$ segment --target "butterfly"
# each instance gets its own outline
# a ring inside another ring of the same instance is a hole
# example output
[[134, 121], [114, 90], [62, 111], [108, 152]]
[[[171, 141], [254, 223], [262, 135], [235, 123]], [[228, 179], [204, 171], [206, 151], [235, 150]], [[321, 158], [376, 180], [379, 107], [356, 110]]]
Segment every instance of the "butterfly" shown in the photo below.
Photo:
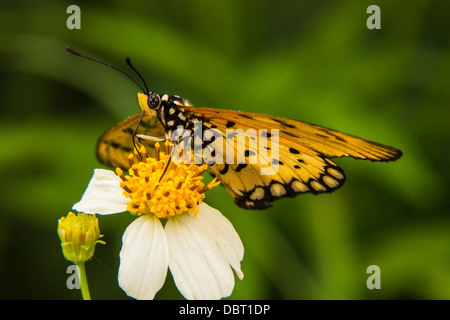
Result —
[[[342, 186], [346, 179], [343, 171], [331, 158], [349, 157], [357, 159], [385, 162], [397, 160], [402, 156], [402, 151], [395, 148], [338, 131], [309, 123], [280, 117], [247, 112], [196, 107], [178, 95], [158, 94], [139, 85], [143, 90], [137, 95], [142, 112], [120, 122], [105, 132], [98, 141], [97, 154], [99, 161], [106, 165], [125, 169], [129, 168], [128, 156], [135, 149], [135, 137], [162, 137], [174, 141], [173, 137], [176, 130], [182, 130], [191, 138], [189, 144], [195, 144], [200, 152], [208, 155], [201, 160], [209, 165], [208, 171], [219, 180], [239, 207], [246, 209], [265, 209], [271, 206], [273, 201], [285, 197], [292, 197], [304, 193], [320, 194], [333, 191]], [[154, 141], [145, 138], [138, 141], [146, 147], [150, 155], [154, 147]], [[81, 55], [68, 48], [69, 52], [114, 68], [131, 77], [123, 71], [108, 64]], [[198, 135], [194, 129], [198, 125], [201, 133], [212, 132], [210, 138]], [[144, 80], [127, 59], [129, 66]], [[267, 169], [263, 175], [263, 169]]]

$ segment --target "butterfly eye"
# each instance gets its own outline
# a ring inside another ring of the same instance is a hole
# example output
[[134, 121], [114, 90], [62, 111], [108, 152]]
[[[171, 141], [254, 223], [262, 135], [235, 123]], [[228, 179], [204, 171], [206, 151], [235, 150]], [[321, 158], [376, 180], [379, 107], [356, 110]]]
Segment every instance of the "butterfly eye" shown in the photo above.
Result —
[[161, 100], [159, 95], [153, 92], [150, 92], [148, 95], [148, 106], [152, 109], [156, 109], [160, 106]]

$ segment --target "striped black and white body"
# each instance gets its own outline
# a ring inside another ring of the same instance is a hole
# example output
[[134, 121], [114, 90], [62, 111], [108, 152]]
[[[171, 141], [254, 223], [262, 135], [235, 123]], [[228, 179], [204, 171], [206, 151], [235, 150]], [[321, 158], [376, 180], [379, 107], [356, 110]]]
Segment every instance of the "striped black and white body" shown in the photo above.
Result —
[[[176, 144], [183, 140], [185, 144], [182, 148], [186, 148], [188, 143], [192, 149], [197, 150], [199, 148], [213, 151], [214, 145], [214, 137], [205, 140], [203, 135], [207, 130], [217, 128], [204, 119], [193, 114], [188, 109], [192, 106], [189, 101], [177, 95], [172, 95], [164, 94], [160, 96], [149, 91], [148, 95], [147, 104], [150, 109], [156, 116], [159, 121], [164, 128], [165, 132], [165, 139], [171, 141]], [[141, 107], [144, 111], [148, 111], [142, 104]]]
[[159, 107], [155, 109], [158, 119], [163, 126], [166, 132], [166, 139], [171, 139], [172, 133], [176, 130], [189, 130], [190, 125], [190, 121], [191, 116], [184, 107], [190, 106], [190, 103], [186, 100], [177, 95], [171, 95], [165, 94], [161, 96], [161, 102]]

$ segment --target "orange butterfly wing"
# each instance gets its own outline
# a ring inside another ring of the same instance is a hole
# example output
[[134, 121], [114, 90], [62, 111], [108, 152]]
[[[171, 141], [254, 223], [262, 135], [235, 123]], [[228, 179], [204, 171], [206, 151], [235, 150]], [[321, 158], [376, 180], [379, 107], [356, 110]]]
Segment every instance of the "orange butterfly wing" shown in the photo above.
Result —
[[[307, 123], [289, 119], [245, 112], [192, 107], [185, 108], [198, 118], [216, 128], [226, 137], [226, 130], [239, 128], [245, 131], [252, 129], [259, 134], [259, 129], [267, 130], [268, 134], [263, 131], [264, 137], [270, 136], [271, 129], [279, 129], [278, 157], [266, 158], [273, 164], [277, 164], [277, 171], [270, 174], [260, 175], [263, 163], [250, 163], [247, 158], [245, 164], [212, 164], [209, 169], [222, 183], [233, 197], [238, 206], [248, 209], [263, 209], [269, 207], [274, 200], [284, 197], [291, 197], [301, 193], [310, 192], [314, 194], [333, 191], [341, 186], [346, 179], [343, 170], [328, 158], [341, 157], [351, 157], [357, 159], [367, 159], [373, 161], [392, 161], [401, 157], [402, 152], [395, 148], [366, 140], [334, 130]], [[247, 141], [242, 145], [240, 150], [246, 155], [261, 155], [259, 145], [251, 144], [247, 134]], [[223, 151], [226, 145], [229, 141], [224, 141]], [[235, 133], [235, 138], [241, 135]]]
[[[105, 132], [98, 141], [97, 146], [97, 157], [102, 164], [113, 167], [119, 167], [123, 169], [129, 169], [129, 164], [128, 155], [134, 152], [133, 139], [132, 134], [141, 114], [136, 114], [118, 123]], [[145, 114], [139, 126], [137, 133], [143, 134], [148, 136], [163, 137], [166, 135], [163, 127], [155, 116], [149, 114]], [[154, 142], [143, 139], [139, 142], [146, 147], [148, 155], [154, 157]]]

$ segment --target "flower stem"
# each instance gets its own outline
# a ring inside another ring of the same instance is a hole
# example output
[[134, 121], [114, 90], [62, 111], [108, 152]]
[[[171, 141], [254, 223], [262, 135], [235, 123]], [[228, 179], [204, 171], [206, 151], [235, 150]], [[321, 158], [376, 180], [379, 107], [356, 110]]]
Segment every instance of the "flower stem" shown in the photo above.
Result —
[[91, 300], [86, 274], [85, 267], [85, 263], [83, 262], [77, 262], [76, 265], [78, 269], [78, 274], [81, 291], [83, 299], [84, 300]]

